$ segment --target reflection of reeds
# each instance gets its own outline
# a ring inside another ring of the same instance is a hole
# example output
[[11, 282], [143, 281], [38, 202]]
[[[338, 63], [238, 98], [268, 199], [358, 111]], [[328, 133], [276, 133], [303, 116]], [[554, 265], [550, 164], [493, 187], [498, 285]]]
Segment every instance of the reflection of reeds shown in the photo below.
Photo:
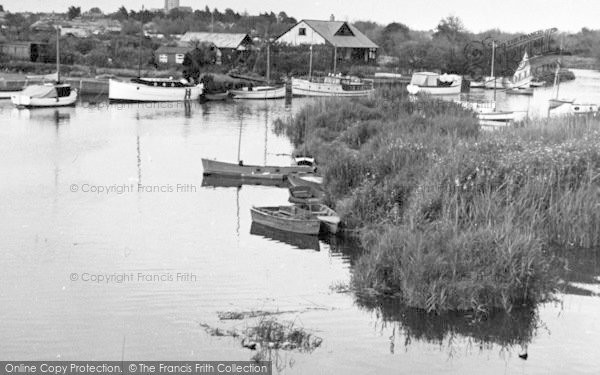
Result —
[[451, 103], [430, 99], [408, 100], [388, 89], [374, 98], [324, 101], [309, 105], [290, 121], [277, 123], [278, 129], [287, 133], [298, 147], [307, 147], [310, 153], [324, 164], [318, 167], [324, 174], [328, 198], [349, 227], [358, 229], [366, 252], [355, 265], [353, 280], [356, 287], [398, 296], [408, 305], [430, 311], [472, 310], [485, 312], [500, 308], [509, 311], [515, 306], [530, 305], [549, 299], [557, 285], [558, 274], [554, 271], [548, 249], [554, 245], [572, 247], [592, 247], [600, 245], [600, 120], [582, 117], [530, 122], [525, 127], [481, 135], [474, 115]]
[[460, 336], [472, 339], [474, 344], [481, 347], [488, 347], [492, 345], [498, 345], [503, 348], [507, 348], [518, 345], [525, 346], [531, 341], [541, 324], [536, 311], [530, 308], [518, 309], [510, 313], [500, 312], [489, 314], [482, 318], [455, 312], [450, 312], [439, 314], [427, 313], [420, 309], [410, 308], [403, 304], [393, 300], [378, 300], [359, 298], [358, 302], [359, 306], [376, 312], [383, 326], [390, 324], [398, 324], [397, 329], [404, 337], [404, 343], [408, 346], [413, 339], [442, 345], [446, 342], [451, 347], [454, 337]]

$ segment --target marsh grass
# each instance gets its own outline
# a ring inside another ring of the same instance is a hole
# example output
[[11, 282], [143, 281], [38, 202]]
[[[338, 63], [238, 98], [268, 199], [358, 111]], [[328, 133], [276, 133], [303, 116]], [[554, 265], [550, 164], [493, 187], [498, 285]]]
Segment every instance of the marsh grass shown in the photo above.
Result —
[[514, 306], [532, 305], [551, 299], [559, 279], [552, 270], [551, 247], [600, 247], [600, 119], [583, 117], [530, 121], [525, 126], [492, 133], [481, 133], [473, 115], [452, 103], [426, 98], [413, 100], [391, 90], [385, 90], [373, 98], [346, 100], [325, 100], [308, 105], [294, 118], [278, 123], [278, 129], [287, 133], [298, 148], [309, 150], [319, 160], [329, 201], [342, 216], [347, 227], [359, 234], [366, 251], [358, 260], [353, 273], [353, 287], [373, 294], [398, 296], [409, 306], [435, 312], [455, 310], [488, 311], [499, 309], [510, 311]]

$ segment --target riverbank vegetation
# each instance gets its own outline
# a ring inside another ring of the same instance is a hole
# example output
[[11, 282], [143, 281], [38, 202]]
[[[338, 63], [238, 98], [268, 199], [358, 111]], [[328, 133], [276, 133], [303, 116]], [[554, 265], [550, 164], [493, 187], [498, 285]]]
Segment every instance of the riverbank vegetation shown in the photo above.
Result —
[[521, 128], [491, 133], [481, 131], [473, 114], [452, 103], [431, 99], [408, 99], [395, 90], [383, 90], [374, 98], [323, 101], [308, 105], [293, 118], [279, 123], [298, 147], [315, 155], [324, 176], [329, 202], [343, 217], [348, 229], [359, 236], [365, 251], [354, 267], [353, 287], [370, 294], [400, 297], [406, 305], [432, 311], [469, 310], [483, 312], [498, 309], [509, 311], [516, 306], [531, 305], [551, 299], [559, 280], [551, 269], [556, 265], [551, 249], [555, 247], [600, 247], [600, 121], [596, 119], [576, 118], [534, 121]]

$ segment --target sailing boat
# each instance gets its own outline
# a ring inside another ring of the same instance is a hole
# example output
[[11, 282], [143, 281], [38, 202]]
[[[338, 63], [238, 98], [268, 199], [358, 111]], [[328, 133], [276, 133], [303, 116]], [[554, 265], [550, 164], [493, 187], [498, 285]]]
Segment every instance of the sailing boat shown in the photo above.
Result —
[[559, 98], [560, 80], [560, 63], [558, 60], [555, 72], [554, 83], [553, 85], [554, 97], [549, 99], [549, 108], [548, 112], [549, 116], [575, 115], [582, 114], [597, 114], [599, 110], [599, 106], [597, 104], [583, 103], [576, 103], [574, 98]]
[[270, 42], [267, 38], [266, 47], [267, 60], [266, 75], [267, 86], [247, 86], [241, 89], [233, 90], [228, 90], [234, 99], [278, 99], [285, 98], [286, 94], [285, 86], [273, 86], [269, 85], [270, 77]]
[[110, 101], [119, 102], [174, 102], [194, 100], [198, 100], [203, 93], [204, 87], [203, 83], [194, 84], [184, 79], [178, 80], [171, 78], [141, 78], [142, 52], [143, 28], [143, 23], [142, 23], [140, 34], [139, 46], [138, 69], [138, 77], [132, 79], [128, 82], [113, 79], [109, 79], [109, 91], [108, 96]]
[[16, 93], [11, 96], [11, 100], [14, 105], [20, 108], [30, 108], [53, 107], [69, 106], [74, 105], [77, 99], [77, 90], [71, 88], [70, 84], [60, 83], [60, 27], [57, 27], [56, 56], [56, 82], [43, 84], [29, 85], [23, 91]]
[[530, 88], [533, 77], [531, 71], [531, 67], [528, 56], [527, 52], [525, 52], [523, 57], [516, 70], [513, 76], [503, 81], [503, 84], [506, 89], [508, 94], [513, 94], [532, 95], [534, 90]]
[[238, 141], [237, 163], [232, 163], [224, 162], [202, 158], [203, 172], [203, 176], [215, 176], [241, 179], [251, 181], [261, 180], [274, 181], [284, 181], [290, 174], [299, 173], [309, 173], [314, 171], [314, 167], [305, 165], [287, 166], [271, 166], [245, 165], [241, 159], [242, 124], [240, 120], [240, 125]]
[[367, 96], [374, 93], [373, 81], [369, 80], [364, 80], [357, 77], [343, 76], [340, 74], [335, 74], [335, 57], [334, 60], [334, 73], [322, 78], [316, 78], [312, 76], [313, 47], [311, 44], [310, 49], [309, 72], [309, 79], [292, 78], [292, 96], [330, 97], [332, 96], [341, 97], [348, 97]]

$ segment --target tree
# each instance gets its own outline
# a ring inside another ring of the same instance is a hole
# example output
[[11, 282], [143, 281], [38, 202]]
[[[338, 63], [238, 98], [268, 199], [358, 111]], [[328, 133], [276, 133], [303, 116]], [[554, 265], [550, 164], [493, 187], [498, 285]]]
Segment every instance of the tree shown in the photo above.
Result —
[[2, 6], [0, 3], [0, 12], [4, 12], [3, 4]]
[[81, 7], [70, 6], [67, 13], [68, 19], [72, 20], [73, 19], [80, 16], [81, 14]]
[[182, 64], [183, 66], [183, 77], [188, 80], [192, 79], [197, 83], [203, 66], [215, 64], [216, 58], [216, 50], [213, 44], [209, 43], [196, 43], [193, 50], [185, 54], [184, 60]]
[[103, 14], [103, 13], [100, 8], [96, 7], [92, 7], [89, 11], [89, 13], [96, 14], [100, 15]]
[[438, 38], [443, 37], [447, 38], [449, 41], [454, 42], [467, 32], [463, 24], [459, 17], [453, 16], [448, 16], [440, 21], [436, 28], [436, 32], [434, 33], [434, 37]]

